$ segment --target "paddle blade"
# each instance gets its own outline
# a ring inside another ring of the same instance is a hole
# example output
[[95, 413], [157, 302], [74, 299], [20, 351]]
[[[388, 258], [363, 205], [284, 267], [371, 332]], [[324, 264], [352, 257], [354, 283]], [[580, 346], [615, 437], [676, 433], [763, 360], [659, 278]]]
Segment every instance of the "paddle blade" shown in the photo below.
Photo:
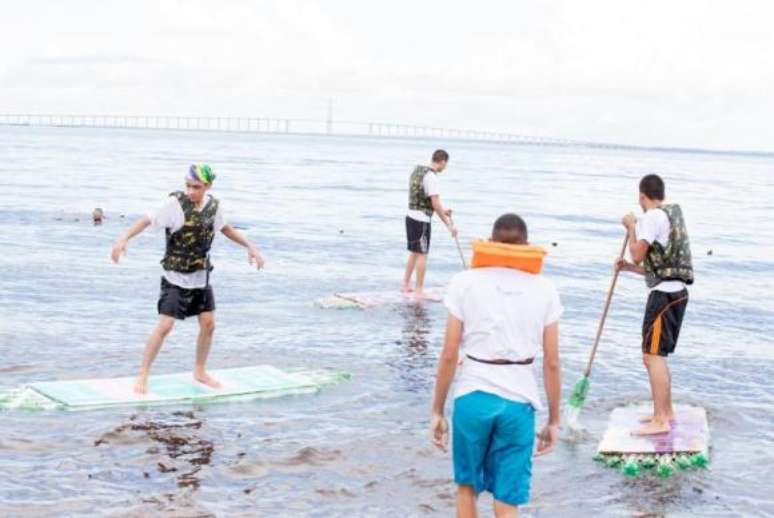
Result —
[[581, 431], [582, 427], [579, 423], [579, 415], [590, 386], [590, 378], [585, 376], [576, 383], [565, 410], [564, 421], [572, 431], [577, 432]]
[[576, 383], [567, 405], [571, 407], [580, 409], [584, 403], [590, 387], [590, 377], [585, 376]]

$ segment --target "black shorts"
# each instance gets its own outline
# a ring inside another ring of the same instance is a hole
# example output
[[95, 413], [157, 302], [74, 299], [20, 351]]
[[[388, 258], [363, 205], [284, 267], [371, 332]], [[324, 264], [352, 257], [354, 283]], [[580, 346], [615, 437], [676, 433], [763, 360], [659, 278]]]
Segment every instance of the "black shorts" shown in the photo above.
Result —
[[674, 352], [688, 301], [688, 291], [684, 289], [674, 293], [668, 293], [655, 290], [651, 291], [647, 301], [642, 331], [642, 350], [644, 354], [667, 356]]
[[177, 286], [167, 281], [163, 276], [161, 282], [160, 295], [157, 305], [158, 313], [173, 317], [181, 320], [191, 316], [195, 316], [201, 313], [215, 311], [215, 302], [212, 286], [209, 285], [205, 288], [186, 289]]
[[430, 222], [426, 222], [418, 221], [406, 216], [407, 249], [412, 252], [423, 254], [427, 254], [429, 251], [431, 232], [431, 226]]

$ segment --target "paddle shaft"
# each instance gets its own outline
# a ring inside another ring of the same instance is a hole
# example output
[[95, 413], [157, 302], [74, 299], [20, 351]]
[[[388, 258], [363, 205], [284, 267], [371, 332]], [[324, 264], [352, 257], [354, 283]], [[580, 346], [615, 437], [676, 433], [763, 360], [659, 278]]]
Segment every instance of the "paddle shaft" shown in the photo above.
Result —
[[[457, 249], [459, 253], [464, 269], [467, 269], [467, 264], [458, 238], [455, 234], [455, 236], [453, 236], [456, 244]], [[449, 216], [449, 220], [452, 224], [453, 227], [454, 225], [451, 216]]]
[[467, 269], [467, 264], [457, 236], [454, 237], [456, 244], [464, 269]]
[[[608, 291], [604, 308], [598, 327], [595, 339], [585, 371], [584, 376], [589, 378], [593, 362], [604, 326], [617, 280], [620, 270], [615, 268], [610, 287]], [[619, 258], [623, 258], [628, 242], [628, 231], [624, 239]]]

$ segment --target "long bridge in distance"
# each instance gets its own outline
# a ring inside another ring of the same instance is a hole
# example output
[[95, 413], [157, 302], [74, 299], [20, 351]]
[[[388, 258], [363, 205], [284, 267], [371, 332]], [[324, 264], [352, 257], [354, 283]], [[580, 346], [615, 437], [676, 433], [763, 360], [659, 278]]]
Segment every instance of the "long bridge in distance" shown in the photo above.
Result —
[[452, 139], [493, 142], [555, 145], [571, 145], [584, 143], [563, 139], [531, 136], [502, 132], [467, 129], [444, 128], [424, 125], [377, 122], [362, 122], [303, 119], [264, 117], [221, 117], [209, 116], [74, 114], [34, 114], [0, 113], [0, 126], [78, 127], [95, 128], [235, 132], [270, 134], [354, 136]]
[[296, 135], [345, 136], [387, 138], [410, 138], [460, 140], [496, 143], [553, 146], [571, 146], [597, 148], [720, 154], [737, 154], [772, 157], [772, 152], [745, 150], [712, 150], [696, 148], [633, 145], [525, 135], [507, 132], [466, 129], [446, 128], [424, 125], [377, 122], [358, 122], [333, 120], [330, 108], [327, 120], [262, 117], [146, 115], [74, 114], [42, 114], [0, 113], [0, 126], [22, 126], [82, 128], [130, 129], [225, 132]]

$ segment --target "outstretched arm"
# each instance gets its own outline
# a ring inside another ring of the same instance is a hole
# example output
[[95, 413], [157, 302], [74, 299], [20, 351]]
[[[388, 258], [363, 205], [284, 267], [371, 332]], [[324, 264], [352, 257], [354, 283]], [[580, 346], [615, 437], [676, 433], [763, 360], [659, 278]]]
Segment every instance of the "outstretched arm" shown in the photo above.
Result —
[[111, 251], [111, 258], [114, 263], [118, 263], [121, 255], [126, 253], [126, 250], [129, 240], [143, 231], [152, 223], [148, 216], [143, 216], [134, 222], [131, 226], [114, 244]]
[[450, 386], [454, 377], [458, 361], [459, 351], [463, 328], [463, 322], [449, 313], [447, 321], [444, 344], [443, 349], [439, 358], [432, 410], [431, 433], [433, 444], [445, 451], [448, 444], [448, 423], [444, 416], [444, 408]]
[[451, 209], [445, 209], [441, 203], [439, 195], [434, 195], [430, 197], [432, 206], [434, 210], [439, 216], [440, 218], [455, 238], [457, 235], [457, 230], [453, 223], [451, 219]]
[[235, 229], [230, 225], [227, 224], [222, 227], [221, 232], [232, 241], [246, 248], [248, 252], [248, 260], [250, 264], [254, 264], [259, 271], [264, 265], [264, 261], [261, 255], [255, 246], [239, 231]]
[[538, 443], [537, 454], [541, 455], [550, 452], [554, 447], [559, 438], [561, 383], [558, 342], [558, 321], [543, 328], [543, 369], [544, 383], [549, 409], [549, 418], [547, 423], [538, 435]]

